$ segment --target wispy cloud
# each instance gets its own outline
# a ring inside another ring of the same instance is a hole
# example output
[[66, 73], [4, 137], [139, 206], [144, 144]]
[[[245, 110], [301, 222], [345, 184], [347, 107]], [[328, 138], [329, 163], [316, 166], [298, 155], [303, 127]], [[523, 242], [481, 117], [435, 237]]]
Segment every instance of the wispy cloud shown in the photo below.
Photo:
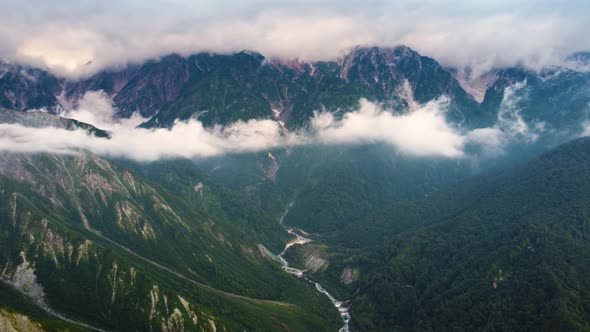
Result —
[[463, 158], [472, 152], [467, 152], [470, 146], [477, 146], [479, 153], [488, 156], [499, 156], [510, 143], [525, 144], [534, 143], [543, 132], [542, 125], [525, 123], [520, 113], [521, 104], [526, 96], [526, 81], [507, 87], [499, 112], [497, 123], [492, 127], [466, 131], [448, 122], [445, 115], [449, 107], [449, 98], [443, 97], [415, 107], [400, 114], [364, 99], [360, 100], [358, 110], [343, 114], [324, 112], [315, 112], [308, 128], [292, 132], [286, 130], [275, 120], [257, 120], [241, 121], [225, 126], [205, 127], [199, 120], [177, 121], [171, 128], [147, 129], [136, 126], [146, 120], [137, 115], [127, 119], [116, 118], [111, 98], [101, 92], [88, 92], [79, 101], [76, 107], [64, 112], [65, 116], [109, 130], [111, 134], [109, 139], [92, 136], [82, 130], [72, 131], [54, 128], [31, 128], [20, 125], [0, 124], [0, 151], [25, 152], [77, 153], [84, 150], [103, 155], [145, 161], [167, 158], [204, 158], [226, 154], [254, 152], [305, 145], [345, 145], [383, 143], [393, 146], [401, 153], [413, 157]]
[[470, 65], [476, 71], [483, 71], [491, 66], [515, 64], [521, 62], [534, 66], [558, 62], [571, 52], [590, 48], [590, 40], [585, 38], [590, 26], [587, 14], [590, 10], [590, 2], [579, 0], [564, 2], [541, 0], [508, 1], [502, 0], [476, 2], [464, 0], [425, 1], [403, 0], [393, 2], [384, 0], [314, 1], [228, 0], [209, 2], [184, 0], [139, 2], [131, 0], [122, 0], [115, 4], [108, 2], [62, 1], [58, 2], [34, 1], [1, 1], [0, 57], [46, 65], [61, 74], [77, 75], [175, 52], [186, 54], [202, 51], [226, 52], [250, 49], [259, 51], [266, 55], [307, 60], [335, 59], [342, 50], [357, 45], [391, 46], [405, 44], [450, 66]]
[[111, 134], [110, 139], [94, 137], [81, 130], [75, 132], [54, 128], [35, 128], [5, 124], [0, 125], [0, 150], [15, 152], [29, 152], [76, 153], [82, 150], [109, 156], [143, 160], [178, 157], [193, 158], [209, 157], [223, 154], [260, 151], [302, 145], [319, 144], [330, 145], [363, 144], [377, 142], [391, 144], [403, 153], [414, 156], [436, 156], [455, 158], [462, 156], [463, 135], [445, 121], [444, 114], [449, 100], [444, 98], [420, 106], [415, 110], [406, 114], [398, 115], [364, 99], [360, 101], [360, 109], [346, 114], [339, 120], [331, 113], [315, 113], [309, 129], [288, 132], [274, 120], [257, 120], [241, 121], [225, 126], [204, 127], [202, 123], [194, 119], [183, 122], [176, 122], [171, 129], [146, 129], [135, 127], [142, 119], [136, 116], [129, 119], [118, 119], [113, 116], [116, 112], [108, 96], [100, 92], [88, 92], [79, 102], [77, 108], [64, 112], [66, 116], [109, 130]]
[[478, 145], [485, 156], [497, 156], [505, 153], [505, 149], [508, 145], [516, 143], [521, 144], [531, 144], [536, 142], [544, 134], [546, 130], [544, 122], [534, 121], [526, 122], [521, 113], [525, 105], [530, 102], [528, 99], [527, 80], [506, 87], [498, 110], [496, 123], [493, 127], [475, 129], [466, 134], [466, 140], [468, 143]]

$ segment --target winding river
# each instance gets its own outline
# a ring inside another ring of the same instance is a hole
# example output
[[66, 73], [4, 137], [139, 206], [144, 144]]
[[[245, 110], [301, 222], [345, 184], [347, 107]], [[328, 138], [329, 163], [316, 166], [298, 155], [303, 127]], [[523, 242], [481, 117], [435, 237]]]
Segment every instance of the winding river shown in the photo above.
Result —
[[291, 202], [279, 220], [281, 226], [290, 234], [294, 236], [294, 238], [288, 242], [282, 252], [277, 256], [278, 260], [282, 265], [283, 270], [290, 274], [294, 275], [307, 281], [314, 284], [317, 290], [327, 296], [335, 307], [339, 312], [344, 324], [338, 332], [349, 332], [349, 322], [351, 318], [348, 307], [343, 302], [338, 300], [332, 295], [320, 284], [311, 280], [305, 276], [306, 270], [303, 270], [289, 266], [288, 262], [284, 257], [284, 256], [288, 249], [295, 245], [303, 245], [312, 241], [311, 239], [307, 238], [308, 234], [302, 230], [292, 227], [285, 226], [283, 221], [294, 203]]

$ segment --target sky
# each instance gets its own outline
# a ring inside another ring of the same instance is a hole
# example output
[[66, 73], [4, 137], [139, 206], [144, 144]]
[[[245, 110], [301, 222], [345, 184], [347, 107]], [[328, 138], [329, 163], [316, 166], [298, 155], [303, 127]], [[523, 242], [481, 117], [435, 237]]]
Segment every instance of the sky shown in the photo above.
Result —
[[[246, 49], [260, 52], [267, 57], [308, 61], [335, 60], [352, 47], [406, 45], [451, 67], [470, 67], [474, 73], [483, 73], [490, 68], [523, 64], [532, 68], [561, 63], [572, 52], [590, 50], [590, 38], [585, 37], [590, 28], [590, 1], [507, 0], [481, 1], [454, 0], [396, 1], [374, 0], [304, 0], [296, 1], [266, 0], [229, 0], [207, 1], [169, 0], [69, 1], [0, 1], [0, 57], [9, 61], [43, 67], [59, 75], [74, 78], [89, 75], [99, 70], [119, 67], [173, 53], [184, 55], [200, 52], [229, 53]], [[422, 104], [412, 103], [412, 112], [397, 114], [361, 98], [358, 110], [337, 118], [331, 113], [316, 112], [310, 120], [310, 128], [288, 133], [274, 120], [253, 120], [208, 128], [196, 120], [178, 122], [170, 129], [144, 129], [135, 127], [146, 120], [137, 115], [127, 119], [116, 118], [111, 97], [99, 91], [89, 92], [63, 115], [109, 130], [112, 134], [111, 140], [93, 137], [82, 131], [72, 132], [56, 128], [28, 128], [17, 125], [0, 124], [0, 150], [16, 152], [49, 152], [72, 153], [84, 150], [106, 155], [147, 161], [170, 157], [204, 158], [223, 154], [259, 151], [300, 145], [385, 143], [396, 147], [400, 153], [420, 157], [465, 158], [468, 146], [477, 145], [485, 154], [500, 155], [511, 141], [534, 142], [544, 130], [544, 123], [526, 123], [520, 115], [519, 103], [525, 94], [526, 81], [506, 89], [496, 124], [492, 127], [463, 131], [444, 120], [450, 101], [444, 97]]]
[[88, 75], [105, 68], [114, 68], [175, 52], [184, 55], [199, 52], [233, 52], [245, 49], [257, 51], [268, 57], [309, 61], [336, 59], [349, 48], [356, 46], [388, 46], [405, 45], [436, 59], [444, 65], [461, 68], [469, 66], [480, 72], [493, 67], [523, 64], [535, 68], [549, 64], [559, 64], [565, 56], [575, 51], [590, 50], [590, 39], [586, 36], [590, 28], [590, 0], [551, 1], [547, 0], [454, 0], [395, 1], [377, 0], [290, 0], [224, 0], [212, 1], [178, 0], [60, 1], [30, 0], [26, 1], [0, 0], [0, 58], [47, 68], [59, 75], [73, 77]]

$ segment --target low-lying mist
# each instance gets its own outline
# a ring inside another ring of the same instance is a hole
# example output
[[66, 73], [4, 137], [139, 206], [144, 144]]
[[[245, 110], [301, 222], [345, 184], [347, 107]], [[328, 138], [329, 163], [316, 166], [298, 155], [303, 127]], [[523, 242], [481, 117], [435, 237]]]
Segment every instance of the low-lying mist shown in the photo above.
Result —
[[110, 98], [102, 92], [87, 92], [74, 108], [61, 115], [110, 131], [110, 139], [97, 137], [84, 130], [70, 130], [55, 128], [33, 128], [15, 124], [0, 124], [0, 150], [9, 152], [36, 153], [40, 152], [74, 154], [84, 150], [105, 156], [125, 158], [140, 161], [151, 161], [164, 158], [204, 158], [228, 154], [245, 153], [307, 145], [341, 145], [385, 143], [395, 147], [400, 153], [416, 157], [462, 158], [466, 156], [466, 146], [479, 146], [482, 154], [499, 155], [503, 153], [504, 146], [514, 140], [535, 141], [543, 128], [537, 124], [532, 130], [519, 114], [519, 105], [526, 82], [507, 88], [499, 111], [497, 124], [493, 127], [468, 131], [448, 122], [445, 117], [450, 101], [445, 96], [417, 106], [414, 110], [398, 114], [366, 99], [361, 99], [357, 110], [346, 113], [339, 117], [329, 112], [315, 112], [307, 128], [293, 131], [286, 130], [277, 121], [269, 119], [255, 119], [237, 122], [223, 126], [206, 127], [197, 119], [178, 121], [170, 128], [145, 129], [137, 126], [148, 119], [135, 115], [130, 118], [118, 118]]

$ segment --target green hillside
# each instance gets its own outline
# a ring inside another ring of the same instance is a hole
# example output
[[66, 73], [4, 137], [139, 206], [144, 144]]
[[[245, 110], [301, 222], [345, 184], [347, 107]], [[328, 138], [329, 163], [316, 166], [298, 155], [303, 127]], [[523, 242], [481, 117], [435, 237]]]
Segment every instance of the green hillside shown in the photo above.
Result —
[[414, 230], [383, 233], [380, 249], [365, 252], [368, 261], [352, 300], [354, 323], [359, 330], [561, 330], [589, 330], [590, 312], [590, 239], [589, 235], [590, 139], [585, 138], [566, 144], [520, 167], [468, 181], [451, 190], [441, 192], [408, 208], [395, 219], [390, 220], [391, 224], [413, 220], [421, 225]]
[[35, 155], [4, 155], [2, 168], [0, 212], [4, 221], [0, 234], [2, 278], [63, 315], [104, 329], [146, 330], [155, 329], [182, 330], [224, 328], [228, 329], [279, 330], [287, 326], [292, 330], [333, 330], [339, 321], [327, 298], [320, 295], [309, 285], [286, 274], [275, 263], [265, 256], [262, 243], [253, 241], [235, 225], [201, 212], [178, 197], [147, 183], [129, 171], [102, 158], [86, 154], [75, 156]]

